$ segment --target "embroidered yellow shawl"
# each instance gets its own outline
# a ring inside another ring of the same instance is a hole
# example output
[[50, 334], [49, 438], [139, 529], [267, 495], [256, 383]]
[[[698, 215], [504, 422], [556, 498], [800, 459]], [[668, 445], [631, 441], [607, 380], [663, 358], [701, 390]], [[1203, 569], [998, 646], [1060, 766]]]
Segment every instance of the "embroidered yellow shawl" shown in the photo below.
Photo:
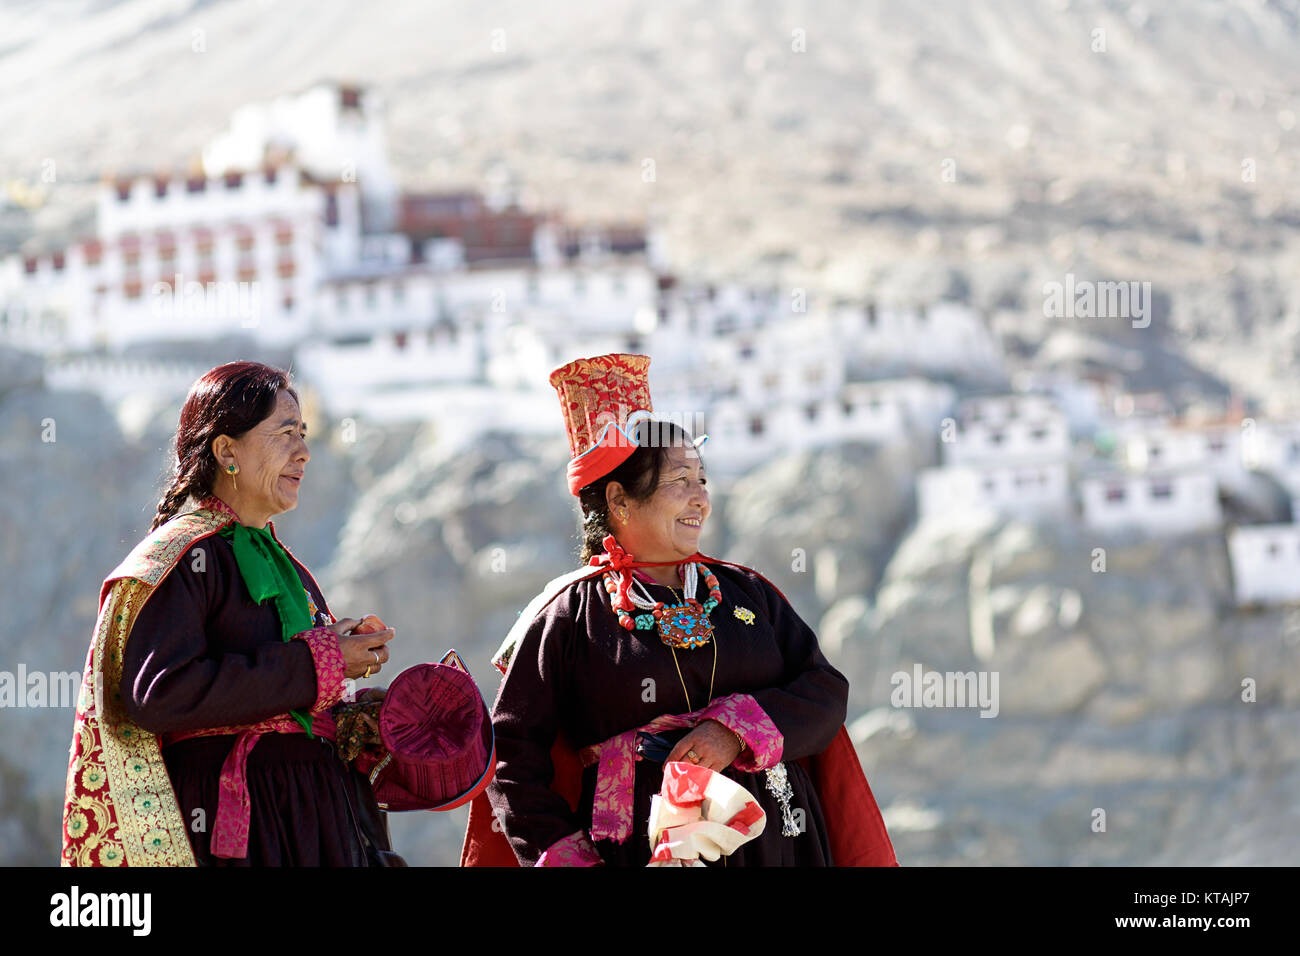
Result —
[[138, 613], [158, 585], [195, 543], [235, 520], [229, 513], [204, 508], [173, 518], [145, 537], [106, 579], [101, 589], [99, 614], [86, 662], [76, 716], [66, 784], [61, 862], [65, 866], [194, 866], [195, 862], [184, 819], [162, 759], [160, 739], [127, 719], [119, 694], [124, 649]]

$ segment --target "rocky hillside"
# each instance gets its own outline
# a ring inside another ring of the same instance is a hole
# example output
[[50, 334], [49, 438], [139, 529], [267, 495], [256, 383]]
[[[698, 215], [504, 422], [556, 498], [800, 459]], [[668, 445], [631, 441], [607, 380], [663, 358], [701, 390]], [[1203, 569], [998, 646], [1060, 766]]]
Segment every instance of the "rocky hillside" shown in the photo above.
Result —
[[[1223, 537], [1216, 534], [1159, 542], [1107, 538], [1069, 528], [975, 522], [964, 527], [916, 526], [894, 555], [875, 599], [865, 607], [855, 598], [840, 616], [839, 661], [856, 678], [854, 735], [879, 799], [893, 811], [887, 815], [901, 860], [945, 865], [1290, 864], [1300, 852], [1295, 809], [1300, 781], [1300, 647], [1294, 622], [1278, 612], [1240, 614], [1230, 609], [1230, 574]], [[924, 671], [987, 671], [999, 674], [999, 710], [991, 719], [972, 709], [890, 709], [891, 676], [920, 664]], [[1256, 702], [1242, 701], [1244, 679], [1256, 684]], [[1106, 811], [1105, 832], [1091, 829], [1096, 808]]]

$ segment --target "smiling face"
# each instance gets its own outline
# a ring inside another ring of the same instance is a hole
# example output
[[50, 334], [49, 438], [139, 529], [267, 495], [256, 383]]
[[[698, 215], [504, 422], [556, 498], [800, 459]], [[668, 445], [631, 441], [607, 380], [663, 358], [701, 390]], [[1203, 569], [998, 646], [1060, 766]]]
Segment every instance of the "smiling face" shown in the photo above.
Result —
[[[213, 440], [213, 452], [218, 464], [217, 493], [240, 517], [242, 524], [262, 528], [269, 518], [297, 507], [300, 484], [310, 455], [305, 440], [306, 425], [302, 420], [298, 403], [288, 391], [280, 390], [273, 413], [236, 440], [224, 435]], [[228, 470], [230, 464], [236, 465], [238, 470], [233, 479]]]
[[612, 482], [607, 493], [610, 506], [611, 522], [620, 545], [640, 560], [651, 561], [682, 560], [697, 552], [703, 526], [711, 511], [711, 506], [704, 466], [696, 449], [689, 445], [674, 445], [666, 449], [666, 456], [656, 489], [648, 500], [636, 501], [628, 497], [620, 485]]

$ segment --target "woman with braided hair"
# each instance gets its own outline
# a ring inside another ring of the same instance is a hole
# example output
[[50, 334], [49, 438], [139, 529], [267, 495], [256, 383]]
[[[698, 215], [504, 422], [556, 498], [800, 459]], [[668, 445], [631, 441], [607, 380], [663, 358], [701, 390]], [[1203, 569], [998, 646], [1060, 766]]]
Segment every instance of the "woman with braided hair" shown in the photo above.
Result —
[[215, 367], [193, 384], [184, 404], [175, 441], [175, 472], [147, 535], [103, 583], [98, 620], [86, 664], [67, 779], [62, 860], [65, 865], [373, 865], [391, 851], [369, 783], [340, 758], [343, 712], [344, 679], [374, 676], [388, 660], [392, 628], [354, 635], [357, 619], [335, 620], [311, 574], [281, 543], [269, 518], [295, 508], [310, 456], [296, 391], [283, 371], [253, 361]]

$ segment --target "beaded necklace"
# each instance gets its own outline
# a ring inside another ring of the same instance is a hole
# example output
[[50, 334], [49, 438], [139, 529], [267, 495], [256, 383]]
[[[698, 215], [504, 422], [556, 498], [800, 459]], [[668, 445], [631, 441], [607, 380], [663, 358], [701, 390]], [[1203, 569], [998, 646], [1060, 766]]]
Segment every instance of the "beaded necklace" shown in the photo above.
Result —
[[[721, 590], [716, 576], [703, 564], [691, 561], [685, 567], [682, 603], [670, 605], [652, 599], [641, 584], [633, 578], [627, 592], [632, 604], [647, 613], [635, 614], [618, 605], [617, 595], [622, 583], [621, 572], [608, 571], [602, 577], [621, 625], [628, 630], [649, 630], [658, 626], [662, 643], [674, 648], [696, 649], [704, 646], [712, 640], [713, 632], [709, 616], [721, 601]], [[709, 591], [709, 598], [702, 604], [695, 597], [701, 572]]]

